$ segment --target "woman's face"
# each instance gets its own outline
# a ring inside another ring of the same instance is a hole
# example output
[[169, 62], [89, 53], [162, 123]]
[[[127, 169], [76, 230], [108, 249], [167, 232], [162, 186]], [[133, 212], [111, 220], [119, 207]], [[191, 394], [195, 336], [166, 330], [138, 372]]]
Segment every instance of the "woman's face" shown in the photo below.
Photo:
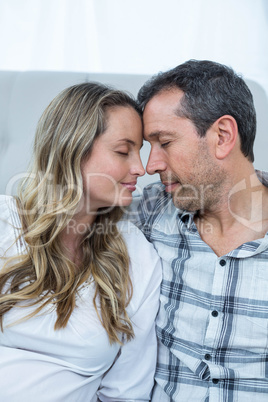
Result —
[[142, 131], [142, 125], [140, 117], [136, 111], [131, 107], [121, 107], [109, 108], [106, 113], [107, 125], [106, 131], [96, 139], [89, 157], [81, 165], [83, 181], [85, 207], [88, 213], [102, 207], [121, 206], [126, 206], [130, 204], [132, 200], [132, 193], [135, 189], [136, 182], [138, 177], [144, 175], [145, 171], [142, 165], [139, 152], [143, 142]]

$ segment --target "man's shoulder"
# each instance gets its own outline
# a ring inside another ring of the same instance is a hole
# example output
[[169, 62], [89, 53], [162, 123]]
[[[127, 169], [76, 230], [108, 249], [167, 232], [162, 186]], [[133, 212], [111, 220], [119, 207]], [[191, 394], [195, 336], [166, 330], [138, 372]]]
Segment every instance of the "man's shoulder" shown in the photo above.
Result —
[[162, 194], [164, 196], [166, 194], [164, 190], [165, 190], [165, 187], [163, 183], [159, 180], [159, 181], [152, 183], [149, 184], [145, 186], [143, 190], [143, 194], [155, 194], [153, 193]]
[[152, 211], [159, 208], [160, 206], [170, 202], [172, 199], [171, 195], [165, 191], [165, 186], [159, 181], [154, 183], [150, 184], [145, 187], [144, 188], [142, 194], [136, 197], [134, 197], [133, 204], [140, 207], [143, 205], [148, 211]]
[[268, 187], [268, 172], [266, 171], [256, 169], [255, 171], [257, 175], [257, 176], [260, 181], [264, 186]]
[[[139, 196], [134, 198], [133, 202], [127, 213], [127, 219], [131, 220], [136, 225], [144, 232], [144, 228], [147, 226], [152, 228], [155, 222], [160, 220], [173, 219], [174, 215], [175, 215], [179, 212], [174, 205], [171, 194], [170, 194], [165, 191], [165, 186], [161, 182], [157, 182], [146, 186], [143, 190], [143, 193]], [[146, 236], [148, 238], [147, 233]]]

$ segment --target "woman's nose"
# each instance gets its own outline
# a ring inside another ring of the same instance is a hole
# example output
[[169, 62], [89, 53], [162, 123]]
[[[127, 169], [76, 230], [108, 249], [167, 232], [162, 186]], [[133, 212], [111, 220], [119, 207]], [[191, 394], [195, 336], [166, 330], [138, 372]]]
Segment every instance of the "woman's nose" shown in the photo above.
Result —
[[132, 168], [131, 173], [138, 176], [143, 176], [145, 174], [145, 170], [141, 161], [140, 155], [135, 162], [135, 163]]

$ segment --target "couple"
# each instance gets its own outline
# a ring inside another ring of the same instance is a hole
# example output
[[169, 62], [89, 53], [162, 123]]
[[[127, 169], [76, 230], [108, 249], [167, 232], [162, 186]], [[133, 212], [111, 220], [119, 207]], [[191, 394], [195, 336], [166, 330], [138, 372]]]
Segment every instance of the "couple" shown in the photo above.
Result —
[[[65, 90], [52, 101], [39, 121], [34, 146], [34, 156], [29, 176], [23, 183], [16, 198], [2, 196], [0, 200], [0, 247], [1, 251], [0, 312], [2, 331], [0, 335], [0, 399], [12, 402], [148, 401], [213, 402], [225, 401], [250, 402], [255, 398], [259, 402], [266, 401], [268, 390], [268, 326], [268, 276], [267, 272], [268, 242], [267, 177], [253, 169], [253, 145], [256, 128], [256, 118], [251, 94], [244, 81], [229, 68], [213, 62], [192, 60], [154, 77], [142, 87], [138, 95], [138, 105], [126, 94], [98, 84], [80, 84]], [[142, 197], [129, 208], [137, 179], [145, 173], [138, 153], [142, 144], [142, 130], [145, 139], [152, 145], [146, 170], [151, 174], [160, 172], [161, 182], [147, 186]], [[155, 318], [158, 346], [156, 354]]]

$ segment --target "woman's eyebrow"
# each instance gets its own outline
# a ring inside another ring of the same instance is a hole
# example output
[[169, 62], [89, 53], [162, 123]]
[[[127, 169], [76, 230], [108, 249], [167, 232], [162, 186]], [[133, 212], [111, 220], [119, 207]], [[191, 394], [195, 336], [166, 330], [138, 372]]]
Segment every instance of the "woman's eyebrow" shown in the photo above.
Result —
[[[134, 141], [128, 138], [122, 138], [117, 141], [118, 142], [125, 142], [133, 146], [138, 146], [138, 144]], [[143, 141], [140, 147], [141, 149], [143, 145]]]
[[130, 138], [122, 138], [117, 141], [119, 142], [126, 142], [131, 144], [132, 145], [136, 145], [136, 141], [135, 143], [134, 141], [129, 139]]

